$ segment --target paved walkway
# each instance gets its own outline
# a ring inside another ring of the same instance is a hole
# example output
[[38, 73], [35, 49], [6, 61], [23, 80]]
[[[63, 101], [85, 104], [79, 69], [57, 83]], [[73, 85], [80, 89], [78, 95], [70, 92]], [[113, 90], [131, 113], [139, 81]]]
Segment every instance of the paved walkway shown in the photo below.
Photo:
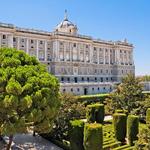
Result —
[[[12, 147], [12, 150], [64, 150], [60, 148], [54, 144], [38, 135], [34, 137], [33, 135], [29, 133], [30, 134], [19, 134], [15, 135], [13, 142], [16, 144]], [[0, 150], [5, 150], [5, 148], [4, 148], [6, 144], [5, 145], [3, 141], [0, 141]]]
[[34, 136], [31, 135], [33, 134], [17, 134], [14, 138], [14, 143], [15, 141], [16, 145], [22, 148], [22, 150], [64, 150], [60, 148], [55, 145], [49, 141], [45, 139], [38, 135], [34, 137]]

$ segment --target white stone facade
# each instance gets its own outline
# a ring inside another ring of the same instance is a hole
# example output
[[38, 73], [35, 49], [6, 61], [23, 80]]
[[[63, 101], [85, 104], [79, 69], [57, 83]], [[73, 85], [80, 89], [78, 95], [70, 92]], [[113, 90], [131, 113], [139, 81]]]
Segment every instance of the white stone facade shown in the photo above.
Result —
[[71, 92], [75, 94], [94, 94], [99, 93], [110, 92], [113, 88], [114, 83], [121, 81], [121, 78], [127, 74], [132, 73], [134, 74], [135, 70], [133, 58], [133, 45], [128, 43], [126, 40], [122, 41], [106, 41], [98, 39], [94, 39], [91, 37], [78, 34], [78, 30], [77, 26], [70, 22], [65, 15], [65, 19], [57, 26], [53, 32], [48, 32], [30, 29], [26, 29], [17, 27], [11, 24], [0, 23], [0, 47], [13, 47], [24, 51], [30, 55], [37, 57], [38, 60], [47, 65], [48, 71], [55, 75], [61, 82], [61, 86], [60, 90], [63, 92]]

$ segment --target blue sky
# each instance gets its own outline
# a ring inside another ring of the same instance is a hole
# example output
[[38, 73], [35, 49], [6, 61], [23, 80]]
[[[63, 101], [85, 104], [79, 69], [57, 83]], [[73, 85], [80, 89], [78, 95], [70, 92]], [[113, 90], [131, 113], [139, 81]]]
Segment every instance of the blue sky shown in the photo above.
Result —
[[125, 38], [127, 38], [129, 42], [133, 43], [135, 47], [134, 52], [134, 56], [136, 71], [136, 75], [150, 74], [150, 0], [1, 0], [0, 5], [1, 6], [0, 13], [0, 22], [9, 23], [15, 24], [16, 26], [30, 28], [40, 29], [48, 31], [52, 31], [57, 24], [63, 19], [64, 15], [64, 10], [67, 9], [68, 11], [69, 18], [72, 22], [76, 23], [79, 29], [79, 33], [92, 36], [95, 38], [99, 38], [107, 40], [122, 40]]

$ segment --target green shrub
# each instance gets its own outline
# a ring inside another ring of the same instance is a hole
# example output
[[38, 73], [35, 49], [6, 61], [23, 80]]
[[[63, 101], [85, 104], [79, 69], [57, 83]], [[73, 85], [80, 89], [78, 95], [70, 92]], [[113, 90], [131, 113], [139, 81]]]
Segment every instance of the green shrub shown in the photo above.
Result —
[[137, 140], [138, 140], [137, 133], [138, 135], [139, 127], [139, 120], [138, 116], [133, 115], [129, 115], [127, 121], [127, 132], [128, 144], [132, 146], [134, 145], [134, 141]]
[[113, 115], [113, 122], [114, 128], [114, 132], [116, 140], [123, 142], [125, 141], [126, 133], [126, 122], [127, 118], [126, 114], [116, 113]]
[[98, 123], [103, 123], [104, 119], [104, 104], [91, 104], [93, 105], [88, 105], [87, 107], [87, 111], [86, 115], [87, 119], [88, 122], [93, 123], [96, 121]]
[[103, 125], [94, 123], [92, 124], [87, 124], [89, 123], [85, 124], [84, 131], [84, 146], [85, 150], [102, 150], [103, 142], [103, 137], [102, 126]]
[[114, 113], [124, 113], [124, 110], [120, 109], [118, 109], [114, 111], [116, 112]]
[[83, 138], [84, 126], [84, 122], [80, 120], [75, 120], [70, 122], [71, 124], [72, 130], [71, 128], [70, 137], [70, 142], [71, 150], [84, 150], [83, 143]]
[[149, 125], [150, 125], [150, 108], [148, 108], [146, 112], [146, 124]]
[[93, 103], [99, 102], [104, 103], [102, 102], [106, 99], [105, 98], [109, 97], [109, 94], [97, 94], [95, 95], [87, 95], [77, 96], [78, 101], [82, 102], [86, 102], [84, 103], [87, 104], [87, 105], [92, 103], [95, 102]]
[[103, 150], [108, 150], [113, 149], [121, 145], [121, 142], [116, 142], [103, 146]]

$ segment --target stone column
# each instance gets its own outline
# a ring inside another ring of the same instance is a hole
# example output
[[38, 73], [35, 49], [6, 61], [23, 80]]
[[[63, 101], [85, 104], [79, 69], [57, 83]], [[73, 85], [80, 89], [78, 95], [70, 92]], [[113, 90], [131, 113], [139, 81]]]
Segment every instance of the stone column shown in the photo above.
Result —
[[84, 63], [86, 63], [86, 46], [84, 44], [83, 48], [84, 54]]
[[17, 37], [17, 48], [19, 51], [20, 47], [20, 39], [21, 38]]
[[69, 41], [69, 45], [70, 57], [70, 61], [72, 61], [72, 50], [71, 43]]
[[66, 61], [66, 42], [64, 42], [64, 45], [63, 56], [64, 61]]
[[90, 56], [89, 60], [90, 58], [90, 63], [92, 63], [93, 59], [93, 47], [94, 46], [90, 45]]
[[13, 36], [14, 35], [10, 34], [8, 36], [8, 47], [13, 48]]
[[44, 44], [45, 54], [45, 61], [47, 61], [47, 43], [46, 39]]
[[39, 59], [39, 46], [38, 48], [39, 44], [37, 39], [36, 41], [36, 54], [38, 61]]
[[108, 49], [108, 63], [110, 66], [110, 49]]
[[105, 48], [103, 48], [103, 49], [104, 61], [103, 59], [104, 64], [106, 64], [105, 57], [106, 53], [105, 55]]
[[99, 65], [99, 60], [100, 50], [98, 47], [97, 52], [97, 62]]
[[29, 54], [29, 39], [27, 37], [26, 42], [26, 53]]

